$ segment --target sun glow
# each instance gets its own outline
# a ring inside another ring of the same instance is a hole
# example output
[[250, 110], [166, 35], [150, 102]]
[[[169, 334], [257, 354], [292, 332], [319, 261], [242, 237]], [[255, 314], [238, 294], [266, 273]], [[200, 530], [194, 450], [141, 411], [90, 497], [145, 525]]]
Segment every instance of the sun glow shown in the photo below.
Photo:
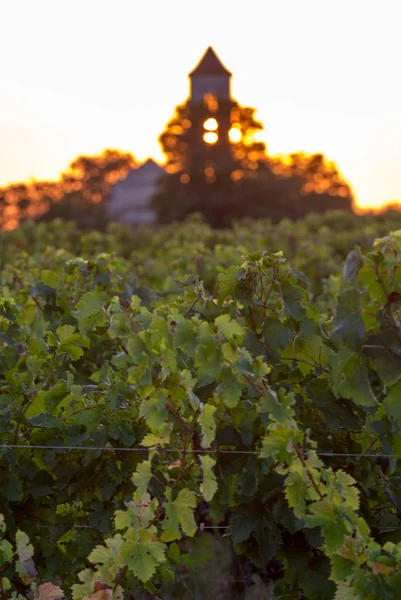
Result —
[[204, 129], [208, 131], [216, 131], [218, 128], [218, 123], [216, 119], [211, 117], [206, 120], [205, 121], [203, 124]]
[[203, 139], [207, 144], [214, 145], [218, 140], [218, 135], [216, 132], [212, 131], [209, 131], [205, 133], [204, 132]]
[[[66, 0], [2, 2], [1, 21], [8, 24], [0, 37], [0, 55], [9, 57], [2, 64], [0, 83], [0, 186], [13, 182], [34, 180], [56, 180], [76, 156], [100, 154], [105, 147], [131, 151], [139, 163], [151, 156], [162, 164], [165, 160], [158, 139], [178, 104], [184, 102], [188, 89], [187, 74], [195, 66], [208, 43], [212, 44], [223, 62], [233, 73], [233, 96], [243, 105], [258, 108], [257, 118], [266, 126], [254, 139], [267, 142], [269, 156], [285, 155], [295, 151], [321, 152], [335, 163], [354, 188], [359, 206], [377, 206], [384, 202], [401, 198], [401, 85], [397, 76], [399, 49], [399, 1], [385, 2], [386, 10], [378, 10], [377, 3], [339, 0], [334, 11], [331, 3], [317, 0], [268, 3], [262, 0], [252, 2], [253, 25], [241, 31], [241, 44], [233, 33], [238, 30], [238, 10], [228, 9], [229, 3], [206, 0], [197, 14], [195, 28], [188, 18], [188, 4], [181, 0], [157, 4], [158, 18], [154, 14], [154, 3], [118, 1], [114, 10], [105, 2]], [[160, 45], [167, 32], [174, 36], [180, 30], [185, 37], [185, 45], [177, 44], [165, 63], [160, 53]], [[223, 101], [206, 93], [203, 104], [207, 117], [217, 117]], [[69, 78], [70, 65], [80, 65], [89, 47], [95, 49], [96, 58]], [[308, 56], [312, 56], [317, 77], [307, 76]], [[266, 56], [274, 56], [280, 47], [280, 60], [273, 60], [267, 72]], [[135, 76], [127, 77], [131, 56], [135, 56]], [[238, 111], [233, 112], [230, 127], [239, 121]], [[53, 25], [61, 15], [64, 27], [58, 29]], [[181, 125], [187, 131], [191, 123], [188, 117]], [[202, 120], [199, 137], [201, 145], [204, 131]], [[97, 27], [91, 27], [95, 8]], [[295, 55], [301, 68], [293, 69]], [[132, 36], [132, 22], [136, 24], [136, 35]], [[337, 81], [334, 71], [341, 74], [341, 82]], [[100, 43], [108, 35], [110, 44]], [[14, 44], [17, 36], [25, 43]], [[242, 148], [242, 140], [232, 148]]]
[[229, 138], [232, 143], [239, 143], [242, 138], [242, 134], [239, 128], [237, 127], [232, 127], [229, 131]]

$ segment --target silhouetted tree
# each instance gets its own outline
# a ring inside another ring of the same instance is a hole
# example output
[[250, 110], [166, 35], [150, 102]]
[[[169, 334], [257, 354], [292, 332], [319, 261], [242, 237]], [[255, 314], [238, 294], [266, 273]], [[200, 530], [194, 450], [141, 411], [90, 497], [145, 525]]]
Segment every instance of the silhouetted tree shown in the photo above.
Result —
[[48, 221], [58, 217], [63, 219], [74, 220], [83, 228], [89, 227], [102, 228], [107, 220], [107, 216], [104, 209], [109, 199], [111, 186], [126, 175], [131, 168], [135, 167], [136, 162], [130, 153], [123, 153], [117, 150], [106, 150], [99, 156], [80, 156], [71, 163], [67, 172], [63, 173], [59, 181], [44, 181], [12, 184], [0, 189], [0, 229], [11, 229], [27, 219]]
[[280, 157], [277, 159], [270, 159], [273, 170], [277, 173], [298, 180], [297, 184], [300, 196], [305, 196], [311, 193], [328, 195], [352, 200], [353, 196], [349, 184], [345, 182], [334, 163], [326, 160], [323, 154], [319, 153], [310, 155], [304, 153], [298, 152], [285, 157]]
[[[187, 162], [191, 149], [195, 142], [194, 137], [198, 132], [193, 127], [194, 121], [202, 122], [202, 116], [196, 113], [201, 111], [202, 107], [191, 106], [189, 100], [187, 102], [176, 107], [174, 116], [168, 123], [165, 130], [159, 137], [159, 142], [167, 159], [166, 169], [170, 173], [184, 170], [187, 166]], [[239, 130], [240, 134], [238, 141], [232, 143], [232, 155], [242, 168], [255, 168], [255, 164], [266, 157], [266, 148], [264, 143], [256, 140], [256, 134], [263, 129], [263, 125], [255, 119], [255, 109], [241, 106], [235, 101], [224, 102], [220, 100], [217, 109], [211, 113], [218, 119], [220, 114], [230, 112], [233, 129]]]
[[[233, 219], [267, 217], [275, 221], [285, 217], [294, 219], [299, 218], [311, 211], [320, 212], [335, 208], [352, 209], [352, 192], [334, 164], [327, 162], [322, 154], [307, 155], [303, 153], [295, 153], [287, 157], [272, 158], [267, 156], [265, 145], [255, 139], [255, 134], [262, 129], [262, 124], [255, 119], [255, 109], [241, 106], [236, 102], [218, 103], [218, 107], [213, 114], [218, 122], [223, 120], [221, 115], [230, 114], [230, 134], [235, 130], [233, 136], [228, 135], [227, 126], [224, 130], [223, 143], [218, 140], [213, 148], [202, 141], [203, 106], [192, 106], [189, 101], [177, 107], [173, 118], [158, 139], [167, 158], [167, 175], [161, 179], [152, 203], [161, 223], [184, 219], [193, 212], [201, 212], [210, 224], [219, 227], [229, 226]], [[232, 136], [231, 143], [226, 142]]]
[[59, 185], [63, 193], [58, 201], [51, 203], [48, 211], [41, 216], [40, 220], [48, 221], [57, 218], [75, 220], [81, 228], [90, 228], [103, 229], [107, 222], [106, 205], [110, 198], [111, 186], [126, 175], [137, 164], [130, 153], [122, 153], [117, 150], [105, 150], [100, 156], [80, 156], [71, 163], [68, 172], [63, 174]]

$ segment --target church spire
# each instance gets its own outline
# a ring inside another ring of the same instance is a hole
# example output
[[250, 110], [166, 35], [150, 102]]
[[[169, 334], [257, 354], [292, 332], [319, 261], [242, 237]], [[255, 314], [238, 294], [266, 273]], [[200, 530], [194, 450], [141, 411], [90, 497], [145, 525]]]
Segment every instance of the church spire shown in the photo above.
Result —
[[230, 85], [231, 73], [223, 64], [211, 46], [210, 45], [195, 68], [189, 75], [190, 81], [190, 99], [191, 103], [199, 104], [204, 102], [205, 96], [212, 95], [218, 100], [230, 101], [231, 96]]
[[223, 75], [231, 77], [232, 74], [228, 70], [223, 64], [212, 47], [210, 45], [194, 70], [190, 73], [190, 77], [197, 76], [205, 76], [209, 75], [214, 76], [219, 75]]

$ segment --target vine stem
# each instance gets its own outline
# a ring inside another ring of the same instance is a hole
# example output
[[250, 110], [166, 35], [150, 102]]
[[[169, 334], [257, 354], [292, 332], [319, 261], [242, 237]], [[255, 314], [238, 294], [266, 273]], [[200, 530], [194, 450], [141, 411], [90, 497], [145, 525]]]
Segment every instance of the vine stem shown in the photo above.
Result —
[[166, 407], [169, 412], [177, 419], [185, 431], [186, 432], [190, 434], [192, 436], [193, 431], [189, 424], [186, 421], [179, 413], [178, 411], [170, 402], [166, 402]]
[[249, 308], [249, 312], [251, 320], [252, 326], [253, 331], [255, 335], [259, 340], [266, 353], [267, 358], [271, 361], [272, 358], [270, 349], [265, 339], [262, 340], [262, 334], [258, 334], [257, 331], [257, 327], [254, 312], [251, 307], [250, 305]]
[[4, 577], [0, 576], [0, 586], [1, 596], [3, 600], [7, 600], [7, 597], [6, 592], [4, 588], [3, 582], [3, 578]]
[[119, 573], [114, 584], [113, 589], [113, 595], [117, 589], [118, 586], [122, 580], [125, 576], [128, 569], [128, 565], [125, 565]]
[[196, 297], [187, 310], [184, 315], [184, 318], [186, 318], [190, 315], [189, 314], [201, 297], [202, 295], [199, 291]]
[[301, 462], [305, 470], [309, 480], [321, 500], [324, 498], [319, 489], [315, 480], [309, 470], [306, 462], [302, 454], [302, 452], [294, 442], [292, 446]]
[[309, 362], [304, 360], [293, 357], [285, 358], [287, 357], [281, 357], [281, 360], [292, 361], [304, 364], [315, 367], [315, 368], [319, 368], [328, 373], [330, 373], [330, 370], [322, 365], [321, 364]]

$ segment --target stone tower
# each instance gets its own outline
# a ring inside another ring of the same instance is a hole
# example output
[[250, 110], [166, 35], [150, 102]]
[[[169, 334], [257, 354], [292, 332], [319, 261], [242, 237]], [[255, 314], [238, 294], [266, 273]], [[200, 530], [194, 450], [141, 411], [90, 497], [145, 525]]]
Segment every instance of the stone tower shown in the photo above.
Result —
[[202, 103], [206, 94], [212, 94], [218, 99], [228, 101], [231, 97], [230, 85], [231, 79], [231, 74], [222, 63], [211, 46], [206, 51], [198, 64], [193, 71], [189, 74], [191, 87], [190, 88], [190, 99], [192, 103], [197, 104]]
[[213, 48], [209, 47], [194, 70], [189, 74], [190, 86], [189, 106], [191, 126], [189, 141], [190, 150], [189, 155], [189, 171], [193, 176], [196, 172], [204, 171], [212, 183], [215, 178], [215, 172], [229, 172], [232, 167], [232, 150], [229, 138], [229, 133], [231, 125], [231, 114], [233, 103], [231, 96], [231, 74], [218, 57]]

